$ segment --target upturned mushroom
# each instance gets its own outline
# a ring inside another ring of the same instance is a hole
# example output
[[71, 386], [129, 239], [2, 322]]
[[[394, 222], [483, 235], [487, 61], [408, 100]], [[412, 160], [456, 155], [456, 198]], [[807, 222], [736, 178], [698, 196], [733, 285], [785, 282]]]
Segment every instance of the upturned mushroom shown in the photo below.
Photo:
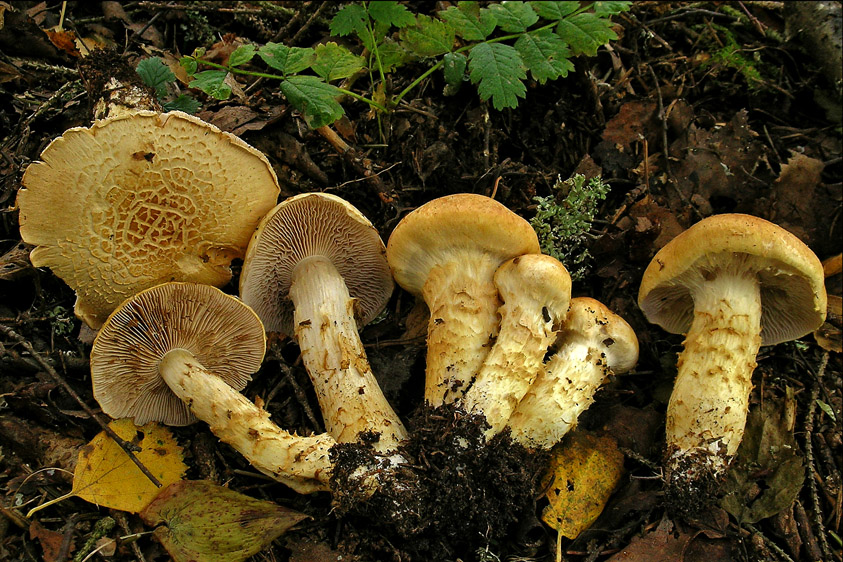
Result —
[[385, 398], [370, 366], [358, 332], [358, 325], [364, 325], [380, 313], [391, 295], [393, 283], [384, 254], [384, 246], [376, 229], [358, 210], [339, 197], [321, 193], [306, 193], [284, 200], [263, 218], [249, 245], [240, 279], [240, 298], [257, 312], [268, 331], [295, 336], [301, 350], [302, 359], [314, 386], [327, 430], [338, 442], [355, 442], [364, 431], [380, 434], [373, 448], [380, 452], [392, 451], [408, 436], [403, 424]]
[[684, 349], [679, 355], [675, 385], [668, 405], [666, 425], [667, 440], [666, 465], [668, 491], [691, 496], [704, 496], [727, 467], [737, 450], [743, 435], [757, 353], [760, 345], [773, 345], [798, 338], [811, 332], [822, 324], [826, 311], [826, 297], [821, 263], [814, 253], [795, 236], [778, 226], [757, 217], [739, 214], [722, 214], [704, 219], [676, 237], [657, 253], [645, 271], [640, 288], [638, 302], [647, 319], [670, 332], [685, 334]]
[[474, 382], [461, 400], [467, 411], [482, 413], [491, 427], [487, 430], [488, 438], [499, 433], [542, 369], [545, 356], [567, 314], [571, 298], [571, 278], [564, 265], [550, 255], [528, 254], [504, 262], [494, 274], [494, 284], [503, 303], [498, 310], [500, 321], [499, 333]]
[[502, 263], [516, 256], [541, 253], [536, 233], [528, 222], [493, 199], [480, 195], [463, 193], [442, 197], [429, 202], [414, 210], [401, 220], [392, 233], [387, 244], [387, 258], [397, 283], [415, 296], [423, 298], [431, 312], [428, 325], [425, 400], [433, 406], [450, 403], [462, 397], [480, 369], [498, 332], [498, 308], [501, 304], [493, 280], [494, 273]]
[[37, 246], [29, 256], [34, 267], [48, 267], [77, 292], [76, 315], [92, 328], [98, 328], [119, 303], [142, 290], [167, 281], [186, 281], [221, 286], [231, 280], [230, 261], [243, 255], [256, 224], [276, 203], [279, 189], [274, 171], [265, 156], [238, 138], [182, 112], [161, 113], [141, 111], [95, 122], [90, 128], [72, 128], [49, 144], [38, 161], [27, 167], [17, 199], [20, 215], [20, 231], [23, 241]]
[[626, 321], [597, 300], [586, 297], [572, 298], [566, 319], [556, 338], [555, 345], [556, 349], [524, 397], [518, 404], [508, 422], [512, 438], [527, 447], [547, 449], [558, 443], [569, 430], [576, 426], [578, 416], [593, 403], [595, 393], [610, 375], [624, 373], [633, 368], [638, 358], [638, 342], [635, 333]]
[[281, 429], [270, 420], [269, 414], [238, 392], [260, 367], [265, 351], [265, 332], [258, 316], [239, 300], [211, 286], [188, 283], [166, 283], [145, 290], [121, 304], [108, 318], [94, 341], [90, 360], [94, 396], [105, 413], [115, 418], [131, 417], [140, 425], [154, 420], [169, 425], [186, 425], [198, 418], [208, 423], [212, 432], [239, 452], [258, 470], [302, 493], [328, 490], [331, 467], [328, 450], [336, 443], [329, 435], [298, 436]]

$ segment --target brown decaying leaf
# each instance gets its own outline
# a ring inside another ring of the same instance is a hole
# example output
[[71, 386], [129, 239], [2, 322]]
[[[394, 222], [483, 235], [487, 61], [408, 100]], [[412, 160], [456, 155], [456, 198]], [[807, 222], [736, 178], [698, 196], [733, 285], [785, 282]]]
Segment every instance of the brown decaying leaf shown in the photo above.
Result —
[[50, 530], [45, 528], [37, 521], [33, 521], [29, 526], [29, 535], [31, 539], [37, 539], [41, 545], [44, 553], [43, 558], [44, 562], [56, 562], [60, 553], [64, 537], [62, 533]]

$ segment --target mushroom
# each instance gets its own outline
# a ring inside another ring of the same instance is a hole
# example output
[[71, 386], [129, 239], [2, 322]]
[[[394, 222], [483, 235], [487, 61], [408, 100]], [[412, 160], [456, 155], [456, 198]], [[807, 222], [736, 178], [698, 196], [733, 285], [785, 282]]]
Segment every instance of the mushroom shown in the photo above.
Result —
[[168, 281], [186, 281], [222, 286], [231, 279], [230, 263], [233, 258], [242, 257], [254, 228], [262, 216], [276, 204], [279, 189], [273, 169], [262, 154], [238, 138], [182, 112], [159, 113], [142, 111], [96, 122], [89, 128], [72, 128], [50, 143], [40, 156], [42, 161], [31, 164], [24, 174], [16, 202], [20, 210], [20, 231], [23, 241], [37, 246], [29, 256], [34, 267], [48, 267], [77, 292], [76, 315], [92, 328], [98, 328], [120, 302], [146, 288]]
[[527, 447], [547, 449], [553, 447], [571, 429], [576, 426], [578, 416], [593, 403], [593, 396], [610, 375], [624, 373], [633, 368], [638, 358], [638, 342], [635, 333], [626, 321], [597, 300], [585, 296], [571, 299], [568, 315], [555, 341], [556, 350], [516, 408], [508, 422], [512, 438]]
[[393, 283], [384, 254], [384, 246], [376, 229], [357, 209], [339, 197], [321, 193], [306, 193], [285, 200], [268, 213], [260, 223], [248, 247], [240, 280], [240, 296], [262, 319], [268, 331], [295, 336], [301, 350], [302, 359], [313, 383], [328, 433], [339, 442], [354, 442], [363, 431], [381, 434], [373, 447], [380, 452], [394, 450], [407, 436], [404, 426], [385, 398], [371, 369], [358, 332], [357, 315], [361, 327], [379, 314], [392, 293]]
[[780, 227], [757, 217], [739, 214], [722, 214], [704, 219], [676, 237], [657, 253], [645, 271], [640, 288], [638, 302], [647, 319], [670, 332], [686, 334], [683, 351], [679, 355], [675, 385], [667, 409], [666, 431], [667, 435], [666, 467], [668, 490], [706, 493], [725, 470], [736, 452], [744, 431], [753, 370], [760, 345], [772, 345], [801, 337], [822, 324], [827, 309], [822, 264], [812, 251], [795, 236]]
[[529, 254], [510, 259], [502, 264], [494, 274], [494, 283], [503, 302], [498, 311], [501, 319], [498, 337], [478, 373], [476, 379], [462, 400], [466, 411], [482, 412], [490, 426], [486, 433], [490, 437], [500, 432], [542, 369], [545, 356], [567, 314], [571, 296], [571, 278], [564, 265], [549, 255]]
[[442, 197], [431, 201], [414, 210], [401, 220], [392, 233], [387, 244], [387, 257], [397, 283], [413, 295], [423, 298], [430, 310], [430, 319], [428, 324], [425, 399], [432, 407], [455, 401], [465, 393], [487, 356], [498, 331], [497, 310], [501, 303], [493, 281], [494, 273], [503, 262], [516, 256], [541, 253], [536, 233], [528, 222], [493, 199], [481, 195], [464, 193]]
[[208, 423], [212, 432], [239, 452], [257, 469], [301, 493], [328, 490], [331, 467], [328, 451], [336, 442], [328, 435], [297, 436], [277, 427], [267, 413], [239, 393], [261, 364], [265, 350], [265, 332], [257, 315], [240, 301], [211, 286], [189, 283], [166, 283], [145, 290], [121, 304], [108, 318], [94, 341], [90, 361], [94, 396], [106, 414], [114, 418], [133, 417], [138, 426], [154, 420], [169, 425], [186, 425], [198, 418]]

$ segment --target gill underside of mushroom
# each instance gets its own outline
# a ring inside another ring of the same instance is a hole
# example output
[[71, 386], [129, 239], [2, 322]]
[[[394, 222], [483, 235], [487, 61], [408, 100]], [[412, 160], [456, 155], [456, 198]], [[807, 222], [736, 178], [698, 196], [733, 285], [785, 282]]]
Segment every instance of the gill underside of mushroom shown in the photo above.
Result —
[[355, 443], [362, 432], [374, 432], [380, 436], [373, 446], [378, 452], [394, 451], [399, 443], [407, 438], [407, 433], [402, 423], [386, 399], [371, 369], [359, 335], [354, 317], [354, 300], [350, 296], [344, 280], [330, 260], [320, 256], [305, 259], [297, 265], [293, 272], [290, 296], [294, 306], [294, 330], [302, 355], [302, 359], [314, 385], [327, 432], [341, 443]]
[[743, 436], [751, 387], [751, 377], [756, 365], [756, 357], [761, 341], [761, 301], [759, 284], [753, 274], [735, 274], [723, 272], [708, 280], [701, 280], [693, 290], [694, 317], [677, 364], [678, 372], [668, 407], [666, 423], [667, 443], [667, 470], [670, 475], [679, 466], [684, 474], [674, 477], [691, 480], [708, 474], [715, 477], [723, 472], [736, 452]]
[[294, 435], [280, 428], [271, 421], [269, 414], [232, 388], [219, 377], [207, 371], [188, 350], [175, 349], [168, 352], [161, 361], [159, 369], [161, 376], [170, 388], [190, 409], [197, 418], [205, 421], [216, 436], [239, 452], [259, 471], [303, 494], [329, 490], [329, 480], [332, 473], [328, 450], [337, 442], [327, 434], [307, 436]]
[[473, 260], [469, 258], [432, 268], [423, 287], [423, 297], [430, 310], [427, 340], [427, 359], [425, 389], [425, 400], [433, 407], [454, 402], [464, 395], [490, 351], [499, 329], [497, 310], [501, 303], [492, 280], [494, 272], [499, 264], [485, 256]]

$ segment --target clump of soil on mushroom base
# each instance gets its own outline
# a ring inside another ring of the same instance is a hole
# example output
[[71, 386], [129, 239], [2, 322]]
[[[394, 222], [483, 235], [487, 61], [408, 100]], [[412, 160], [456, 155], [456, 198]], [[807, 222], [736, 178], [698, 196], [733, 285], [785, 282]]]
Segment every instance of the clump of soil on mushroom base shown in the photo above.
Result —
[[512, 536], [519, 521], [533, 518], [540, 473], [547, 463], [549, 452], [532, 450], [512, 441], [507, 430], [486, 442], [485, 433], [489, 426], [483, 415], [467, 413], [451, 403], [435, 408], [421, 407], [409, 424], [411, 438], [399, 449], [406, 459], [414, 459], [415, 464], [390, 467], [390, 485], [382, 487], [370, 497], [359, 488], [359, 466], [374, 466], [386, 462], [366, 443], [343, 443], [332, 447], [331, 458], [334, 468], [331, 484], [336, 513], [353, 529], [359, 548], [382, 554], [400, 555], [401, 560], [449, 560], [471, 557], [477, 550]]

